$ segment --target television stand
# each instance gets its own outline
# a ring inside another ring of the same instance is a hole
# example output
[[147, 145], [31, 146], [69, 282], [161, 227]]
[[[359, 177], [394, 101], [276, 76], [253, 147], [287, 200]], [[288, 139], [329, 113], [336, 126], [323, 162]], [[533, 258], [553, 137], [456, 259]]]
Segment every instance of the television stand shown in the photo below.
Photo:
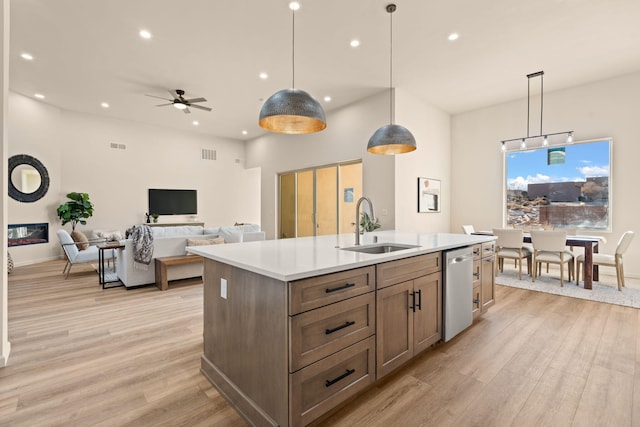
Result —
[[161, 227], [180, 226], [200, 226], [204, 227], [204, 222], [183, 222], [181, 223], [150, 223], [142, 224], [152, 227]]

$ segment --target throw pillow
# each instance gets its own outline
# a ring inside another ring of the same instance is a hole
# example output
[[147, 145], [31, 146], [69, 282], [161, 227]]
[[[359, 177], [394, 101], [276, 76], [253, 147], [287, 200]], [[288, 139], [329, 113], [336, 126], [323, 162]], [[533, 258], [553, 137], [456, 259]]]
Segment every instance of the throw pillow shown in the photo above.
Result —
[[239, 226], [235, 226], [231, 227], [220, 227], [220, 236], [224, 238], [225, 243], [235, 243], [242, 242], [243, 232], [243, 228]]
[[[225, 243], [224, 238], [220, 237], [213, 239], [187, 239], [187, 246], [201, 246], [208, 245], [223, 244]], [[186, 255], [194, 255], [196, 254], [189, 253]]]
[[89, 245], [87, 237], [81, 232], [76, 230], [74, 230], [71, 234], [72, 239], [78, 244], [76, 245], [79, 251], [88, 249], [90, 245]]

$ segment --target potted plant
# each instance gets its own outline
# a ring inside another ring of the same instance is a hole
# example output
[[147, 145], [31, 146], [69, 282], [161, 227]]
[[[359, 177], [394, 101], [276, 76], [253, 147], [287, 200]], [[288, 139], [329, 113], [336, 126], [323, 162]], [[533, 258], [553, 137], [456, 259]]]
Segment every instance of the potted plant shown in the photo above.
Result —
[[75, 227], [79, 223], [86, 226], [86, 219], [92, 216], [94, 207], [92, 203], [89, 199], [89, 195], [85, 193], [72, 192], [66, 195], [70, 200], [65, 203], [60, 205], [57, 209], [57, 214], [61, 221], [63, 226], [70, 222], [72, 225], [72, 232], [75, 231]]
[[379, 223], [378, 219], [372, 219], [367, 212], [362, 212], [362, 217], [360, 221], [361, 230], [365, 232], [370, 232], [375, 230], [381, 227], [380, 223]]
[[154, 213], [152, 214], [151, 215], [153, 222], [153, 223], [157, 223], [158, 221], [159, 215]]

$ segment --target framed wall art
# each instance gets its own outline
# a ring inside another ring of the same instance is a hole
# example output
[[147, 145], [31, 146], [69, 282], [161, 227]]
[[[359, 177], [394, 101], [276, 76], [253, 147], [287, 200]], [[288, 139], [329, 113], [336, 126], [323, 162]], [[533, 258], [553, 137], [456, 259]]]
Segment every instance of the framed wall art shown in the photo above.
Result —
[[418, 213], [440, 212], [441, 200], [441, 184], [440, 180], [420, 177], [418, 177]]

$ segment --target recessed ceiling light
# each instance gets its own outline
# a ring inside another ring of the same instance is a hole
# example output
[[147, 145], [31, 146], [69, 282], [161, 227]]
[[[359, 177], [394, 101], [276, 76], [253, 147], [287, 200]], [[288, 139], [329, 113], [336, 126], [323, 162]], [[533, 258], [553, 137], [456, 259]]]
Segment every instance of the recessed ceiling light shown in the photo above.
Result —
[[39, 99], [43, 99], [46, 97], [43, 94], [37, 93], [33, 95], [35, 96], [34, 97]]
[[450, 41], [454, 41], [458, 39], [459, 38], [459, 34], [457, 33], [452, 33], [448, 36], [448, 40]]
[[325, 102], [330, 102], [332, 98], [329, 96], [325, 96], [324, 99]]
[[107, 102], [103, 102], [100, 104], [102, 108], [109, 108], [110, 106]]
[[358, 47], [360, 45], [360, 41], [356, 39], [355, 39], [350, 42], [350, 46], [356, 48], [354, 47]]
[[243, 130], [242, 133], [243, 135], [247, 135], [249, 133], [245, 130]]
[[289, 7], [290, 9], [295, 11], [300, 9], [300, 3], [296, 1], [293, 1], [289, 3]]
[[198, 126], [199, 125], [199, 121], [195, 120], [191, 123], [195, 126]]
[[261, 72], [259, 75], [260, 79], [264, 79], [263, 80], [268, 78], [268, 74], [264, 72]]
[[32, 55], [28, 53], [27, 54], [26, 52], [21, 54], [21, 57], [26, 60], [30, 60], [29, 61], [34, 59]]
[[139, 33], [140, 37], [141, 37], [144, 39], [149, 39], [153, 36], [152, 35], [148, 30], [140, 30]]

